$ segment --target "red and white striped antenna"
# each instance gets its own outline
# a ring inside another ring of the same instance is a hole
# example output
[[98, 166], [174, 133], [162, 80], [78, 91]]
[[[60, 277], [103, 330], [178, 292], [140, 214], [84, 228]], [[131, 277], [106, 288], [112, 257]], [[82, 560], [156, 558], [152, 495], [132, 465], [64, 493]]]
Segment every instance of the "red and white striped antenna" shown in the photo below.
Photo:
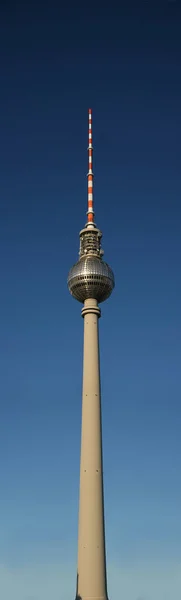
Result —
[[87, 226], [92, 227], [90, 226], [94, 226], [94, 217], [93, 196], [93, 156], [92, 135], [92, 109], [89, 109], [88, 114], [88, 201], [87, 222]]

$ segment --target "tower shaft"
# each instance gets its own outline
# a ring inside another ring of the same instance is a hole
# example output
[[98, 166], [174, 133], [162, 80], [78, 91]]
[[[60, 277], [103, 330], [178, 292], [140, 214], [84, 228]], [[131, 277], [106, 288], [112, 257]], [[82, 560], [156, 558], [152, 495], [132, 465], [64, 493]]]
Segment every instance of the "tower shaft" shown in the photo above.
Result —
[[102, 435], [101, 416], [100, 364], [99, 353], [99, 343], [98, 320], [101, 313], [96, 300], [92, 299], [86, 299], [82, 311], [82, 315], [84, 318], [84, 343], [83, 368], [82, 413], [81, 452], [80, 471], [79, 523], [78, 542], [77, 600], [107, 600], [106, 564], [105, 545], [104, 512], [103, 485]]

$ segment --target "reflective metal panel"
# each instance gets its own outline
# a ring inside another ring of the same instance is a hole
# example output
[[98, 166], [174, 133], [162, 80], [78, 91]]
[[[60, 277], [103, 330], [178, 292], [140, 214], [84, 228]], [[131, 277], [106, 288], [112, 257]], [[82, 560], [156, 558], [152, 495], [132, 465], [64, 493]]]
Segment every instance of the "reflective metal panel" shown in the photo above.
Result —
[[114, 287], [114, 276], [112, 271], [108, 264], [104, 262], [99, 258], [91, 256], [83, 257], [71, 268], [68, 277], [68, 287], [70, 292], [75, 298], [81, 302], [88, 298], [95, 298], [100, 303], [109, 297]]

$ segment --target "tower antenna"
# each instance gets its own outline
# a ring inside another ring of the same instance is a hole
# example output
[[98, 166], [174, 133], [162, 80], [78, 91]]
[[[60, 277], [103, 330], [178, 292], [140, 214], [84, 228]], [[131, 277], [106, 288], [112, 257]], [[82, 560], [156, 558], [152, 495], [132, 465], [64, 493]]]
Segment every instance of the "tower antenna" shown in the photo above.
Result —
[[88, 180], [88, 201], [87, 222], [87, 227], [94, 226], [94, 216], [93, 195], [93, 163], [93, 156], [92, 135], [92, 109], [89, 109], [88, 112], [88, 176], [87, 174]]

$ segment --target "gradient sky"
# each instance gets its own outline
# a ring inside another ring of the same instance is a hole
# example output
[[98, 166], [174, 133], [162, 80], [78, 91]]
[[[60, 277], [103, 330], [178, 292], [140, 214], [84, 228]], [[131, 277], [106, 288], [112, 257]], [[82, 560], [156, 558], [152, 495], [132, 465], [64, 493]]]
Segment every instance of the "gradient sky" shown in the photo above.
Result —
[[1, 408], [0, 431], [0, 597], [4, 600], [71, 600], [75, 597], [76, 578], [83, 324], [80, 313], [81, 307], [68, 293], [66, 283], [68, 270], [77, 259], [79, 246], [79, 231], [86, 221], [87, 109], [93, 107], [93, 125], [96, 224], [103, 230], [105, 257], [115, 272], [116, 288], [110, 300], [102, 306], [102, 317], [100, 321], [106, 528], [109, 600], [181, 600], [181, 481], [180, 477], [181, 431], [181, 286], [180, 267], [181, 243], [181, 2], [138, 2], [96, 3], [65, 3], [50, 1], [43, 4], [24, 2], [1, 2], [0, 19], [1, 86], [0, 99], [0, 251], [1, 255], [0, 332], [0, 394]]

